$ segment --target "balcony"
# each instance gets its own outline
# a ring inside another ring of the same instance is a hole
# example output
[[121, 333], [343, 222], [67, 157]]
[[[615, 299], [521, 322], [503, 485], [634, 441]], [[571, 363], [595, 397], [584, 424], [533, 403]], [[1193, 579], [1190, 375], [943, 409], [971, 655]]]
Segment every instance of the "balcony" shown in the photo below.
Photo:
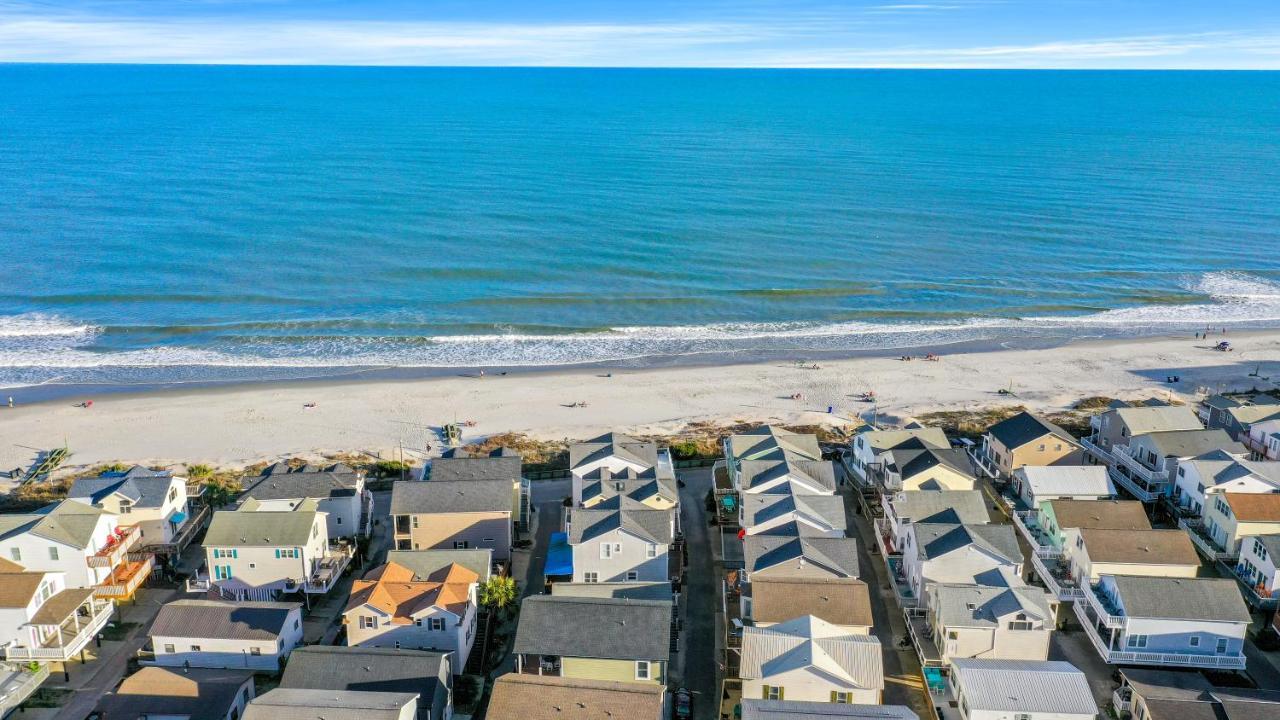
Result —
[[1170, 473], [1165, 470], [1153, 470], [1130, 455], [1128, 446], [1116, 446], [1113, 456], [1117, 463], [1111, 467], [1110, 474], [1114, 482], [1122, 486], [1142, 502], [1152, 502], [1162, 495], [1169, 483]]
[[912, 642], [920, 658], [921, 664], [926, 667], [941, 667], [945, 665], [944, 660], [935, 640], [934, 633], [927, 614], [919, 610], [904, 610], [904, 616]]
[[141, 538], [141, 533], [136, 526], [119, 527], [109, 538], [106, 545], [91, 556], [86, 559], [89, 567], [98, 568], [113, 568], [120, 564]]
[[188, 547], [194, 538], [204, 526], [212, 513], [212, 509], [207, 505], [200, 505], [193, 515], [188, 517], [168, 543], [159, 543], [146, 546], [145, 549], [151, 552], [169, 555], [175, 555], [179, 554]]
[[994, 460], [985, 453], [985, 442], [982, 448], [970, 448], [969, 454], [974, 467], [982, 474], [991, 479], [998, 479], [1000, 476], [1000, 471]]
[[39, 663], [34, 671], [24, 666], [6, 666], [5, 673], [0, 681], [0, 716], [5, 715], [22, 704], [49, 677], [49, 663]]
[[1048, 590], [1061, 602], [1071, 602], [1084, 598], [1084, 592], [1070, 575], [1069, 568], [1061, 561], [1061, 553], [1054, 548], [1039, 548], [1031, 557], [1032, 566]]
[[1280, 590], [1272, 592], [1267, 586], [1268, 579], [1260, 576], [1254, 579], [1249, 578], [1241, 573], [1242, 565], [1237, 565], [1232, 568], [1232, 575], [1237, 581], [1248, 604], [1257, 610], [1269, 610], [1276, 607]]
[[[1110, 646], [1116, 639], [1116, 631], [1125, 628], [1126, 618], [1122, 615], [1113, 615], [1111, 610], [1096, 594], [1092, 588], [1087, 588], [1084, 595], [1086, 601], [1075, 603], [1074, 610], [1087, 635], [1102, 659], [1109, 664], [1144, 665], [1167, 667], [1205, 668], [1228, 670], [1240, 670], [1245, 668], [1246, 660], [1243, 655], [1202, 654], [1134, 651], [1114, 649]], [[1109, 631], [1109, 638], [1103, 638], [1099, 625]]]
[[93, 598], [94, 589], [75, 589], [61, 591], [49, 598], [23, 628], [27, 645], [18, 645], [5, 648], [5, 659], [9, 661], [66, 661], [77, 655], [105, 626], [112, 616], [112, 604]]
[[204, 482], [198, 481], [188, 481], [186, 484], [186, 493], [188, 499], [197, 499], [203, 496], [206, 490], [207, 486]]
[[1132, 688], [1126, 685], [1119, 688], [1114, 691], [1112, 697], [1112, 705], [1115, 712], [1115, 716], [1122, 719], [1129, 717], [1131, 713], [1132, 701]]
[[131, 598], [136, 591], [150, 576], [154, 568], [154, 556], [149, 553], [128, 553], [123, 562], [115, 566], [110, 575], [94, 588], [94, 596], [99, 599], [122, 600]]
[[325, 556], [316, 562], [309, 577], [303, 585], [303, 591], [310, 594], [323, 594], [328, 592], [334, 585], [352, 559], [352, 549], [346, 545], [331, 546]]
[[1038, 510], [1013, 510], [1011, 514], [1014, 524], [1019, 532], [1030, 545], [1038, 550], [1042, 548], [1053, 551], [1053, 558], [1061, 554], [1058, 549], [1049, 545], [1048, 536], [1038, 524]]
[[1238, 553], [1223, 550], [1209, 534], [1203, 522], [1199, 520], [1186, 518], [1180, 518], [1177, 525], [1186, 531], [1197, 550], [1202, 556], [1211, 561], [1220, 561], [1232, 564], [1238, 557]]
[[1114, 460], [1112, 452], [1097, 444], [1091, 436], [1090, 438], [1081, 438], [1079, 442], [1088, 454], [1096, 459], [1100, 463], [1108, 465], [1112, 464]]

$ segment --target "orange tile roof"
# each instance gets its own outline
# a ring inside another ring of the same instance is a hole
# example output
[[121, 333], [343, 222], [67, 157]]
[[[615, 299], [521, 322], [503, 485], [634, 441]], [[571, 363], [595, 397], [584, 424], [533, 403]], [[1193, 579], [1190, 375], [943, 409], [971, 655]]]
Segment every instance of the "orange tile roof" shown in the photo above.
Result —
[[346, 611], [349, 612], [365, 605], [376, 607], [391, 616], [391, 623], [411, 624], [414, 615], [429, 607], [440, 607], [460, 616], [464, 615], [471, 596], [471, 586], [480, 579], [475, 572], [455, 563], [435, 573], [426, 580], [418, 579], [410, 569], [393, 562], [374, 568], [360, 580], [354, 582]]
[[1247, 493], [1223, 493], [1224, 501], [1228, 504], [1238, 521], [1245, 522], [1275, 522], [1280, 521], [1280, 493], [1253, 494]]

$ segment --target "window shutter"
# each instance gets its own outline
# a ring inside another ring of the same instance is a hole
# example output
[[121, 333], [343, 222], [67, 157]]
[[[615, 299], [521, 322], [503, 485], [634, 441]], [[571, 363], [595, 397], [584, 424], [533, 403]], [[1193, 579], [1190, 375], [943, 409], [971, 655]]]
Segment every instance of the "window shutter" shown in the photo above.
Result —
[[762, 699], [767, 700], [769, 699], [770, 686], [766, 685], [762, 685]]
[[837, 693], [835, 691], [831, 691], [830, 694], [830, 702], [832, 703], [836, 703], [837, 701], [837, 696], [836, 698]]
[[778, 700], [781, 701], [785, 699], [784, 692], [784, 688], [780, 686], [777, 688], [778, 694]]
[[281, 551], [279, 548], [275, 549], [275, 558], [278, 559], [281, 557]]

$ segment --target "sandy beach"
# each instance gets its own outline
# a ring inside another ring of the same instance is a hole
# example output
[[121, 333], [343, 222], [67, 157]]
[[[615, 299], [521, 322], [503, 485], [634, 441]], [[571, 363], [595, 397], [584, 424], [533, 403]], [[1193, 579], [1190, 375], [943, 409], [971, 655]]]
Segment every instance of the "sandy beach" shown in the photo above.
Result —
[[[155, 464], [206, 463], [228, 468], [291, 456], [319, 457], [329, 452], [360, 452], [393, 458], [402, 445], [408, 458], [439, 452], [438, 427], [446, 422], [475, 421], [465, 429], [464, 441], [511, 430], [549, 439], [586, 437], [609, 430], [671, 434], [693, 421], [743, 421], [844, 424], [856, 417], [870, 418], [874, 406], [859, 399], [864, 392], [875, 391], [878, 420], [891, 422], [927, 411], [1020, 404], [1043, 410], [1064, 409], [1082, 397], [1101, 395], [1130, 399], [1171, 395], [1189, 401], [1205, 391], [1273, 387], [1280, 378], [1280, 331], [1230, 334], [1235, 352], [1214, 352], [1209, 342], [1188, 336], [1076, 342], [1054, 348], [943, 355], [939, 362], [881, 357], [821, 361], [818, 369], [785, 362], [607, 372], [597, 368], [388, 381], [307, 382], [100, 395], [88, 409], [64, 399], [0, 410], [0, 468], [28, 467], [38, 451], [67, 444], [72, 453], [66, 469], [116, 461]], [[1169, 375], [1181, 376], [1176, 385], [1165, 382]], [[997, 392], [1011, 387], [1014, 397]]]

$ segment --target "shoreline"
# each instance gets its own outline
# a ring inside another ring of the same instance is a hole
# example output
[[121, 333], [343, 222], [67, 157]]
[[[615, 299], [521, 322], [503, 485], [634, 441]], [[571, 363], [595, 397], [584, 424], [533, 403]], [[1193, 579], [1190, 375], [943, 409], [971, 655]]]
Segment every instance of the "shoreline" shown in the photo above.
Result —
[[[522, 432], [542, 439], [584, 438], [610, 430], [672, 435], [691, 422], [776, 422], [800, 424], [844, 424], [874, 411], [882, 421], [930, 411], [1010, 405], [1057, 411], [1084, 397], [1100, 395], [1130, 399], [1165, 395], [1191, 401], [1199, 391], [1277, 387], [1267, 377], [1280, 381], [1280, 330], [1232, 331], [1233, 353], [1214, 352], [1211, 343], [1183, 335], [1076, 340], [1050, 346], [1011, 349], [940, 346], [941, 362], [899, 361], [900, 354], [924, 355], [915, 349], [830, 358], [809, 354], [818, 371], [780, 360], [675, 365], [671, 367], [620, 368], [600, 365], [518, 369], [504, 376], [488, 368], [483, 378], [454, 369], [427, 377], [349, 377], [121, 390], [100, 394], [91, 408], [74, 407], [69, 394], [0, 409], [5, 441], [0, 447], [0, 468], [28, 467], [37, 450], [69, 445], [68, 469], [116, 461], [164, 465], [199, 462], [226, 468], [288, 457], [318, 458], [327, 453], [362, 452], [386, 457], [403, 446], [406, 456], [419, 457], [438, 451], [437, 429], [446, 422], [475, 420], [476, 426], [464, 428], [464, 442], [503, 432]], [[879, 396], [875, 406], [857, 397], [870, 389]], [[1163, 382], [1168, 375], [1180, 375], [1179, 384]], [[1012, 384], [1013, 396], [997, 393]]]

